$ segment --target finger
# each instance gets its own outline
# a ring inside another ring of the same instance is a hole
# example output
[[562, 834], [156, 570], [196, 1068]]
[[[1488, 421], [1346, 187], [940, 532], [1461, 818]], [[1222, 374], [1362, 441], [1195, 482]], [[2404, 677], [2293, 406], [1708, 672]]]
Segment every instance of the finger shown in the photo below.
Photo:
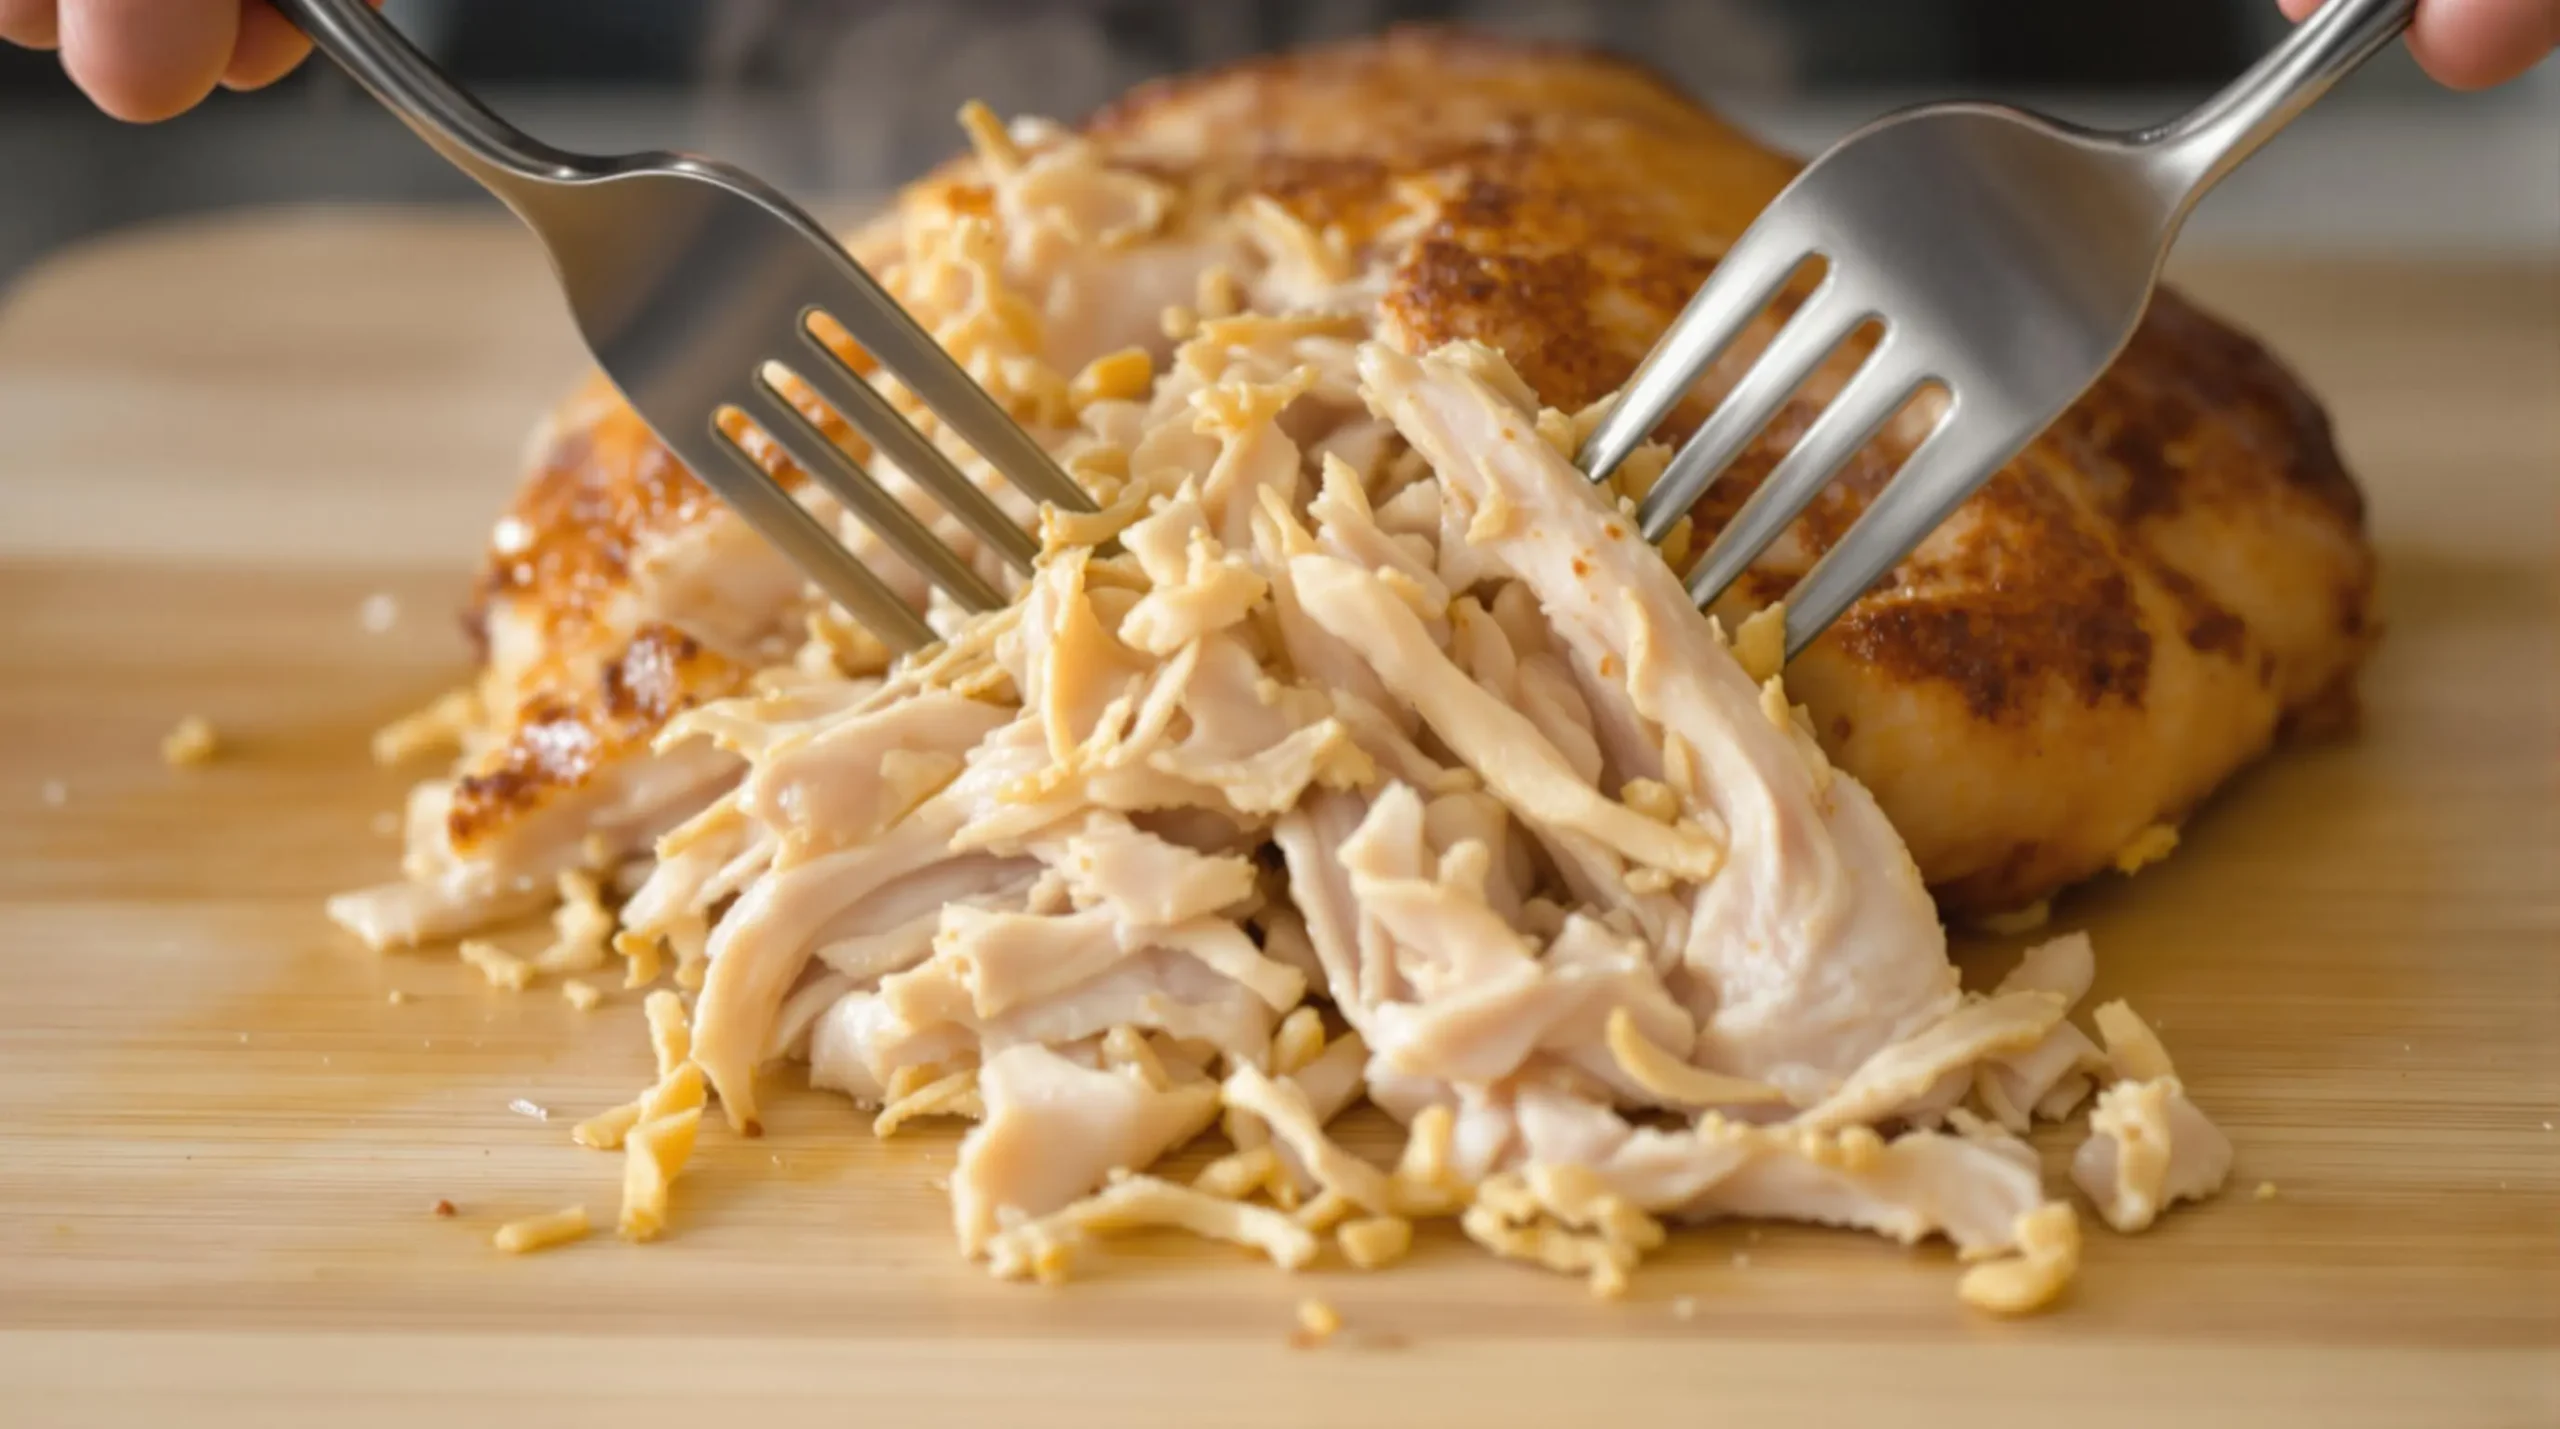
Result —
[[51, 50], [58, 45], [58, 20], [56, 0], [0, 0], [0, 41], [30, 49]]
[[229, 90], [253, 90], [270, 85], [292, 71], [310, 51], [310, 40], [265, 0], [242, 0], [235, 46], [221, 82]]
[[210, 94], [229, 61], [237, 38], [239, 11], [235, 1], [173, 3], [168, 0], [65, 0], [60, 12], [60, 45], [64, 69], [104, 112], [130, 122], [152, 122], [180, 114]]
[[2480, 89], [2503, 83], [2524, 73], [2560, 45], [2560, 0], [2429, 0], [2420, 7], [2408, 41], [2421, 67], [2442, 84], [2458, 89]]
[[2291, 20], [2298, 22], [2306, 18], [2318, 9], [2323, 0], [2279, 0], [2280, 9]]

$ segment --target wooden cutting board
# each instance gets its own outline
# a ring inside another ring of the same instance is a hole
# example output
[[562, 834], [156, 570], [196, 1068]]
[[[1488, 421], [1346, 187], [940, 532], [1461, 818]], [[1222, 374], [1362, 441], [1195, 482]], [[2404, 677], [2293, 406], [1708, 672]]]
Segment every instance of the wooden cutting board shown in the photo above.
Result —
[[[534, 247], [509, 228], [430, 215], [291, 213], [161, 229], [82, 250], [32, 275], [0, 312], [0, 1366], [5, 1423], [444, 1424], [491, 1412], [526, 1423], [697, 1424], [788, 1413], [878, 1424], [1560, 1424], [1595, 1411], [1629, 1423], [2552, 1425], [2560, 1412], [2560, 720], [2555, 720], [2555, 502], [2560, 500], [2560, 275], [2551, 268], [2196, 262], [2190, 286], [2273, 339], [2326, 395], [2374, 502], [2391, 634], [2365, 680], [2370, 718], [2354, 741], [2284, 751], [2214, 802], [2167, 864], [2066, 898], [2058, 923], [2095, 932], [2105, 995], [2127, 994], [2163, 1027], [2196, 1093], [2240, 1146], [2233, 1193], [2127, 1241], [2094, 1226], [2079, 1286], [2053, 1314], [1999, 1323], [1959, 1308], [1948, 1254], [1819, 1230], [1726, 1227], [1681, 1234], [1620, 1303], [1482, 1256], [1443, 1229], [1396, 1272], [1289, 1275], [1168, 1236], [1120, 1243], [1063, 1291], [997, 1284], [954, 1255], [939, 1190], [953, 1138], [932, 1131], [880, 1144], [833, 1098], [785, 1097], [762, 1142], [709, 1134], [667, 1241], [638, 1249], [605, 1238], [525, 1260], [489, 1248], [493, 1225], [576, 1200], [609, 1214], [619, 1162], [569, 1145], [566, 1126], [639, 1086], [648, 1058], [628, 994], [581, 1015], [550, 991], [503, 995], [441, 955], [369, 956], [322, 921], [323, 893], [390, 875], [394, 845], [376, 827], [410, 776], [368, 764], [366, 733], [463, 674], [454, 608], [529, 423], [579, 365]], [[208, 716], [225, 745], [209, 768], [164, 768], [159, 737], [187, 714]], [[1330, 1348], [1291, 1348], [1295, 1304], [1326, 1298], [1350, 1327]], [[377, 592], [399, 603], [392, 629], [368, 632], [358, 607]]]

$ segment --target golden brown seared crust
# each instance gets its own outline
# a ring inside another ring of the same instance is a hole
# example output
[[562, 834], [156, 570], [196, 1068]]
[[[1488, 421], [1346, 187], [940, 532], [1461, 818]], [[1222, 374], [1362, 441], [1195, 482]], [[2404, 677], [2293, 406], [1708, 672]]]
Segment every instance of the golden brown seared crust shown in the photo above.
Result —
[[589, 378], [566, 404], [511, 508], [475, 585], [469, 624], [484, 643], [492, 602], [524, 600], [536, 604], [544, 615], [550, 648], [565, 654], [628, 588], [634, 550], [654, 535], [687, 527], [713, 509], [717, 499], [683, 467], [600, 375]]
[[[587, 781], [598, 768], [645, 751], [658, 728], [683, 709], [735, 692], [751, 671], [666, 622], [633, 618], [629, 601], [642, 551], [728, 513], [598, 375], [569, 401], [510, 508], [477, 582], [466, 625], [487, 658], [494, 621], [522, 621], [540, 644], [538, 657], [482, 684], [503, 736], [458, 782], [447, 827], [454, 849], [467, 854], [501, 829]], [[805, 478], [763, 434], [732, 427], [732, 434], [787, 489]], [[859, 454], [865, 446], [834, 412], [813, 405], [806, 411], [836, 441]], [[836, 332], [829, 342], [848, 361], [867, 369], [869, 361]]]
[[660, 723], [687, 704], [727, 692], [743, 676], [681, 633], [660, 624], [632, 630], [627, 612], [637, 553], [647, 544], [713, 516], [717, 499], [674, 459], [599, 376], [568, 401], [502, 522], [477, 583], [467, 624], [487, 657], [495, 639], [512, 653], [526, 643], [539, 644], [536, 656], [483, 679], [483, 691], [502, 736], [458, 781], [446, 826], [455, 850], [466, 854], [562, 792], [580, 786], [603, 764], [643, 751]]
[[1314, 49], [1138, 87], [1086, 126], [1116, 152], [1163, 159], [1194, 155], [1189, 170], [1217, 169], [1239, 188], [1270, 194], [1315, 227], [1337, 226], [1357, 246], [1396, 222], [1410, 197], [1427, 197], [1435, 218], [1400, 254], [1380, 315], [1404, 344], [1419, 349], [1467, 338], [1498, 348], [1546, 402], [1574, 410], [1614, 390], [1727, 247], [1794, 174], [1795, 164], [1751, 141], [1646, 68], [1594, 51], [1409, 26], [1372, 41]]
[[603, 665], [590, 690], [534, 693], [515, 711], [509, 738], [473, 771], [457, 780], [447, 825], [456, 850], [464, 854], [560, 792], [581, 786], [606, 764], [642, 753], [666, 721], [687, 708], [735, 691], [749, 673], [670, 626], [646, 624]]
[[[2147, 823], [2177, 820], [2288, 723], [2333, 715], [2374, 632], [2361, 503], [2315, 401], [2254, 343], [2164, 292], [2124, 355], [2096, 388], [1789, 670], [1835, 758], [1874, 790], [1951, 911], [2007, 909], [2095, 871]], [[1173, 180], [1197, 204], [1265, 194], [1389, 273], [1377, 316], [1380, 334], [1412, 350], [1466, 337], [1498, 347], [1548, 404], [1577, 409], [1611, 392], [1796, 165], [1760, 147], [1638, 66], [1590, 53], [1424, 29], [1144, 85], [1087, 124], [1111, 160]], [[619, 413], [591, 426], [603, 435], [538, 477], [526, 500], [554, 502], [546, 537], [563, 543], [535, 600], [611, 587], [616, 551], [707, 511], [700, 490], [624, 437]], [[1905, 425], [1862, 453], [1737, 594], [1732, 611], [1775, 597], [1861, 513], [1917, 435]], [[1703, 527], [1728, 518], [1843, 374], [1825, 371], [1700, 506]], [[931, 180], [947, 195], [971, 192], [965, 161]]]

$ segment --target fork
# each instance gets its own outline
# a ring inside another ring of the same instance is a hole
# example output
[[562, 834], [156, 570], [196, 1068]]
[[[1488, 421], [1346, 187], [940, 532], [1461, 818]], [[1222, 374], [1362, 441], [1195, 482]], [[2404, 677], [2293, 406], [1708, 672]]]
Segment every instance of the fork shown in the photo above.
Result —
[[1659, 542], [1833, 350], [1879, 322], [1883, 331], [1861, 365], [1707, 548], [1688, 584], [1699, 606], [1711, 605], [1799, 516], [1836, 472], [1926, 387], [1945, 389], [1940, 417], [1862, 515], [1785, 597], [1785, 655], [1794, 657], [2094, 383], [2136, 330], [2170, 243], [2196, 200], [2329, 88], [2387, 45], [2409, 24], [2418, 0], [2332, 0], [2224, 91], [2177, 120], [2133, 134], [2092, 131], [2006, 107], [1974, 103], [1928, 105], [1871, 124], [1841, 141], [1795, 179], [1740, 238], [1634, 374], [1584, 445], [1578, 463], [1595, 482], [1608, 478], [1800, 269], [1822, 259], [1823, 278], [1670, 462], [1638, 510], [1644, 534]]
[[786, 397], [775, 373], [794, 375], [1009, 565], [1028, 573], [1040, 548], [984, 491], [811, 331], [811, 318], [824, 313], [1008, 481], [1035, 501], [1089, 513], [1093, 501], [815, 220], [766, 183], [732, 166], [672, 152], [600, 157], [561, 151], [522, 134], [472, 98], [361, 0], [276, 0], [279, 10], [430, 145], [508, 205], [544, 242], [580, 332], [603, 371], [661, 441], [741, 517], [894, 652], [930, 645], [937, 634], [723, 429], [723, 414], [737, 414], [763, 432], [900, 557], [967, 610], [993, 610], [1006, 599]]

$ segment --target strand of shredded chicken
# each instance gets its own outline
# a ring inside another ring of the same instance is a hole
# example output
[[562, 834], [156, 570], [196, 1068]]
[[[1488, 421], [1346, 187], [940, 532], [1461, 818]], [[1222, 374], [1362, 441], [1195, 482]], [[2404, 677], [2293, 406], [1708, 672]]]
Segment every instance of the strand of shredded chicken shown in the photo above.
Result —
[[[1053, 128], [968, 116], [994, 200], [966, 213], [911, 203], [887, 284], [1094, 491], [1099, 514], [1041, 513], [1044, 556], [1007, 609], [971, 620], [931, 607], [945, 643], [901, 664], [823, 611], [798, 655], [738, 696], [677, 718], [659, 744], [662, 799], [622, 822], [662, 831], [612, 940], [634, 984], [700, 978], [689, 1026], [653, 993], [661, 1085], [576, 1133], [628, 1158], [624, 1234], [657, 1235], [707, 1087], [734, 1131], [758, 1129], [761, 1080], [783, 1061], [875, 1112], [879, 1135], [924, 1115], [971, 1118], [950, 1187], [958, 1243], [1004, 1276], [1061, 1277], [1093, 1234], [1160, 1225], [1242, 1243], [1289, 1267], [1315, 1258], [1328, 1229], [1361, 1267], [1405, 1255], [1415, 1220], [1455, 1217], [1476, 1242], [1617, 1291], [1669, 1222], [1772, 1216], [1952, 1242], [1969, 1261], [1964, 1298], [2003, 1314], [2049, 1303], [2077, 1266], [2077, 1220], [2047, 1193], [2024, 1131], [2070, 1112], [2111, 1072], [2077, 1175], [2122, 1230], [2219, 1183], [2229, 1157], [2138, 1022], [2102, 1015], [2110, 1057], [2066, 1019], [2093, 979], [2086, 938], [2046, 943], [1989, 995], [1964, 995], [1913, 861], [1864, 788], [1826, 763], [1784, 696], [1772, 612], [1725, 640], [1626, 514], [1659, 450], [1630, 463], [1637, 487], [1595, 491], [1565, 458], [1591, 415], [1540, 411], [1499, 353], [1466, 343], [1419, 354], [1371, 337], [1361, 262], [1272, 201], [1209, 209]], [[519, 888], [517, 872], [437, 855], [435, 785], [420, 795], [412, 890], [341, 902], [351, 927], [432, 932]], [[1366, 1162], [1326, 1127], [1364, 1098], [1412, 1127], [1396, 1166]], [[576, 880], [544, 969], [595, 967], [607, 940]], [[1187, 1186], [1138, 1174], [1215, 1127], [1234, 1147]]]

